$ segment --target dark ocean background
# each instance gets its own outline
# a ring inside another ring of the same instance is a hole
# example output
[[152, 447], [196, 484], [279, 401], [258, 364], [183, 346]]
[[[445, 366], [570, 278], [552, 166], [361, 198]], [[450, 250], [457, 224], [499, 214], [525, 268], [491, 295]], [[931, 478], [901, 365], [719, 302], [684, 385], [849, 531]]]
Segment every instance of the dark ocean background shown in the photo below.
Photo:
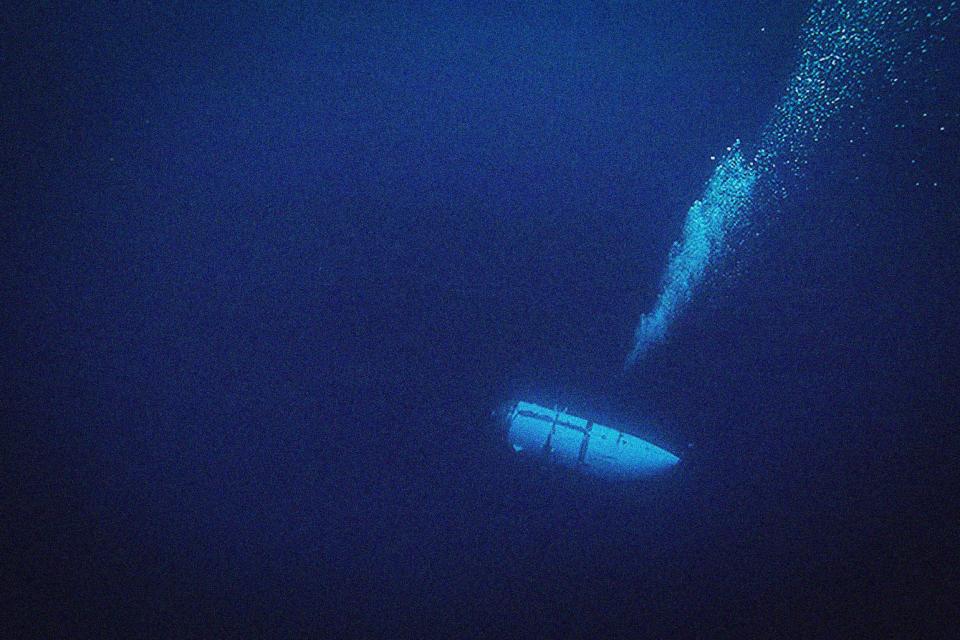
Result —
[[[660, 347], [628, 375], [621, 372], [636, 320], [654, 301], [670, 247], [726, 145], [755, 143], [792, 70], [807, 1], [653, 1], [638, 3], [136, 3], [35, 3], [7, 12], [2, 23], [3, 198], [0, 302], [3, 438], [3, 637], [635, 638], [699, 637], [951, 637], [945, 623], [957, 620], [960, 309], [960, 32], [951, 24], [924, 58], [910, 63], [819, 147], [787, 199], [758, 213], [758, 234], [733, 253]], [[601, 485], [515, 459], [489, 413], [504, 401], [524, 398], [628, 427], [684, 458], [668, 476], [637, 484]]]

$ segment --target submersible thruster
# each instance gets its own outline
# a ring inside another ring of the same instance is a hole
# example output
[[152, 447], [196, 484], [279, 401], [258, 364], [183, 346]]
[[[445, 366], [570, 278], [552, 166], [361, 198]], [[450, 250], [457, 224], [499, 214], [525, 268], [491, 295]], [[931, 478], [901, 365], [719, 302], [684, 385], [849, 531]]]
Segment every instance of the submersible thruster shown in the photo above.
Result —
[[550, 409], [533, 403], [521, 401], [506, 406], [504, 413], [508, 441], [517, 453], [539, 456], [556, 465], [577, 470], [593, 476], [608, 479], [627, 480], [659, 474], [675, 466], [679, 461], [678, 457], [667, 451], [633, 435], [568, 413], [558, 408]]

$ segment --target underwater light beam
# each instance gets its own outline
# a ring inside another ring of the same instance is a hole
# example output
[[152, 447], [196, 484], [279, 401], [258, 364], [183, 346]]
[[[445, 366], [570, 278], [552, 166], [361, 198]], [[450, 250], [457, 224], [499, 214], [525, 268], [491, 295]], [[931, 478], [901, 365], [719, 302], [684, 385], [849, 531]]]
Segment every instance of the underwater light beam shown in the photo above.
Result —
[[731, 233], [748, 222], [755, 211], [769, 207], [786, 193], [780, 180], [783, 171], [799, 176], [811, 150], [828, 134], [827, 125], [843, 112], [862, 105], [868, 93], [875, 94], [877, 87], [896, 83], [895, 70], [917, 53], [924, 53], [934, 37], [933, 30], [956, 12], [957, 1], [930, 6], [906, 0], [817, 0], [802, 29], [797, 65], [782, 96], [761, 134], [760, 143], [750, 162], [745, 159], [739, 140], [729, 148], [706, 185], [703, 196], [689, 208], [681, 236], [670, 251], [659, 294], [652, 309], [641, 317], [635, 332], [634, 345], [626, 359], [624, 369], [630, 369], [653, 347], [660, 343], [711, 272], [729, 250]]

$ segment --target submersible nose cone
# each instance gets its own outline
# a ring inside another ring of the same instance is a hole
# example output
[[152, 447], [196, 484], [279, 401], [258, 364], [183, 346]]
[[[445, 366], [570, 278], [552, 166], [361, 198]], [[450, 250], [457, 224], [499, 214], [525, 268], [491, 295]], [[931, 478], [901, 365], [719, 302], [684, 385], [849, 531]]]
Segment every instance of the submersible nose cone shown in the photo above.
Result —
[[506, 418], [508, 440], [515, 452], [543, 457], [553, 464], [577, 470], [595, 477], [625, 480], [656, 475], [664, 472], [679, 463], [680, 459], [668, 451], [633, 435], [568, 413], [559, 409], [551, 409], [532, 403], [522, 401], [510, 406]]

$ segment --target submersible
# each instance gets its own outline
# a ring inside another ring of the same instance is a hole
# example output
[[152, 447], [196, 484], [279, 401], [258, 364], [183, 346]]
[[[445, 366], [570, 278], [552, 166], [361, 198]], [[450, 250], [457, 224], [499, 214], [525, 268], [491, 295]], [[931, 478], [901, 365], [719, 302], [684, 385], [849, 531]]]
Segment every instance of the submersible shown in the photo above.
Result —
[[627, 480], [656, 475], [666, 471], [679, 463], [679, 458], [671, 453], [631, 434], [571, 414], [558, 408], [550, 409], [530, 402], [520, 401], [504, 407], [502, 415], [507, 431], [507, 439], [515, 452], [537, 456], [559, 466], [573, 469], [595, 477], [618, 480]]

